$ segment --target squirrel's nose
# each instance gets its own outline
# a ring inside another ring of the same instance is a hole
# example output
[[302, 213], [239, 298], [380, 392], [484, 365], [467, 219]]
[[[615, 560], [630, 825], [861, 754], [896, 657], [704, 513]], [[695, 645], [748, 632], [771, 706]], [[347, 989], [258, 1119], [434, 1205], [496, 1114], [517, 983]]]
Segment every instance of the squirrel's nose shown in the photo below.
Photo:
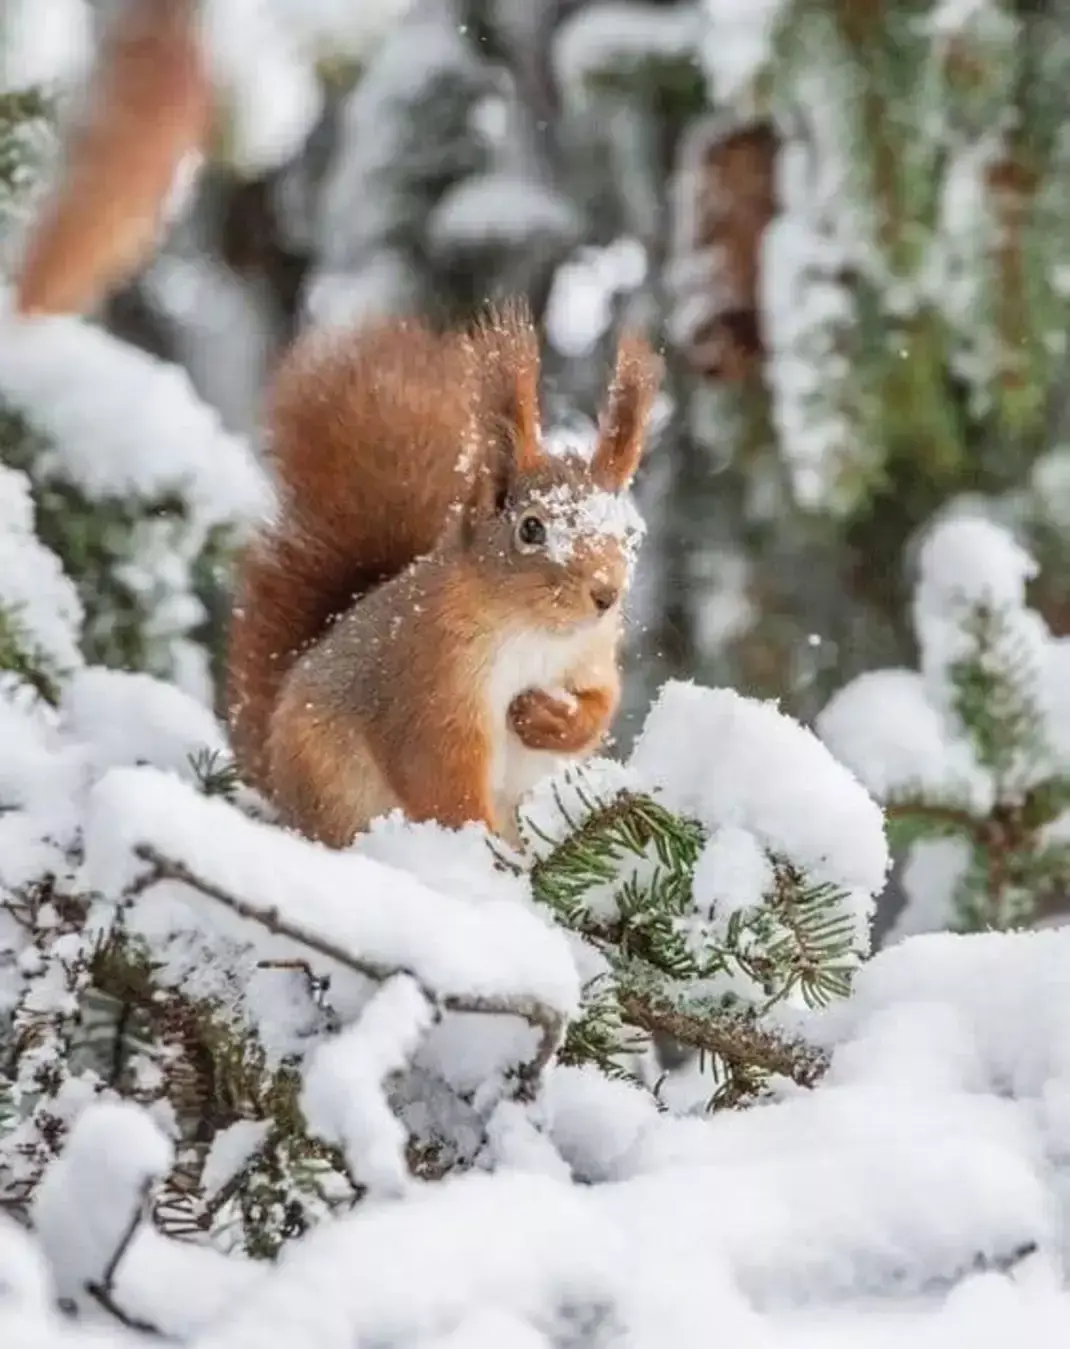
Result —
[[609, 584], [596, 584], [591, 587], [591, 596], [594, 604], [599, 613], [604, 613], [610, 609], [617, 600], [619, 593], [619, 588]]

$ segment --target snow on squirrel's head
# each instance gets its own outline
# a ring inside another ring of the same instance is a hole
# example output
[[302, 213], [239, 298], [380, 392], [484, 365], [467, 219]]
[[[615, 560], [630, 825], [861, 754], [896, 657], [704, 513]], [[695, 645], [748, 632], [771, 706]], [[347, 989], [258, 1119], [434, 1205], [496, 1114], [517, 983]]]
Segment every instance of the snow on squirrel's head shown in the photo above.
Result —
[[628, 493], [643, 451], [648, 419], [661, 377], [661, 361], [643, 339], [630, 335], [621, 339], [612, 378], [602, 410], [593, 454], [548, 447], [541, 432], [538, 401], [539, 349], [537, 334], [525, 307], [515, 303], [492, 312], [469, 338], [477, 391], [469, 435], [459, 454], [458, 469], [470, 487], [467, 503], [459, 510], [461, 544], [483, 575], [493, 578], [495, 593], [511, 612], [526, 615], [534, 626], [565, 632], [614, 618], [629, 585], [645, 526]]

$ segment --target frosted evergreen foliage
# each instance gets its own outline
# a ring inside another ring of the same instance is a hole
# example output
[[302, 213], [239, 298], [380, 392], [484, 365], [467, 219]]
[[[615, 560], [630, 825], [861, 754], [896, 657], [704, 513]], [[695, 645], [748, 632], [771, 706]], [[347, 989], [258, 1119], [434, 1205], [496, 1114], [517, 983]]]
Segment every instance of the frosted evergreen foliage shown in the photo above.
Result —
[[[933, 475], [950, 481], [963, 470], [968, 442], [977, 424], [994, 424], [1030, 452], [1063, 345], [1066, 310], [1066, 208], [1070, 181], [1059, 127], [1070, 46], [1059, 26], [1041, 13], [1020, 14], [994, 0], [969, 5], [952, 1], [877, 12], [801, 0], [755, 4], [748, 9], [708, 0], [706, 29], [699, 45], [711, 104], [745, 122], [773, 116], [782, 142], [778, 165], [778, 215], [759, 240], [763, 335], [776, 445], [802, 508], [848, 518], [912, 455], [909, 443], [924, 444]], [[959, 400], [965, 393], [968, 421], [963, 422]]]
[[[526, 808], [527, 849], [499, 860], [482, 832], [383, 820], [348, 852], [330, 853], [265, 823], [226, 767], [215, 722], [196, 702], [147, 676], [88, 669], [69, 678], [58, 712], [27, 696], [7, 697], [0, 851], [0, 1005], [11, 1022], [10, 1063], [0, 1081], [0, 1180], [5, 1208], [31, 1220], [32, 1236], [5, 1217], [0, 1232], [0, 1325], [7, 1342], [109, 1346], [167, 1337], [192, 1346], [476, 1343], [506, 1332], [515, 1344], [690, 1346], [716, 1289], [721, 1316], [752, 1343], [803, 1349], [815, 1317], [863, 1348], [881, 1346], [884, 1315], [964, 1349], [997, 1311], [1009, 1334], [1070, 1315], [1059, 1277], [1064, 1000], [1067, 933], [914, 939], [863, 964], [868, 914], [887, 862], [880, 809], [811, 734], [770, 706], [699, 686], [667, 686], [628, 762], [597, 761], [580, 782], [550, 783]], [[648, 1036], [663, 1029], [704, 1053], [657, 1081]], [[708, 1110], [748, 1099], [761, 1088], [761, 1110]]]
[[[0, 457], [11, 505], [3, 526], [13, 541], [27, 533], [29, 503], [38, 544], [55, 554], [38, 567], [13, 573], [2, 591], [3, 668], [35, 668], [42, 679], [74, 663], [69, 649], [57, 652], [55, 627], [42, 617], [46, 609], [75, 615], [81, 651], [91, 660], [173, 676], [204, 699], [211, 696], [210, 662], [205, 647], [206, 603], [217, 594], [231, 546], [271, 503], [262, 474], [247, 444], [225, 432], [213, 410], [197, 399], [186, 373], [133, 348], [78, 318], [14, 319], [6, 287], [0, 297]], [[30, 152], [38, 136], [50, 137], [48, 104], [32, 90], [0, 97], [0, 186], [9, 192], [12, 208], [0, 207], [0, 244], [11, 243], [35, 200], [45, 165]], [[44, 56], [26, 52], [18, 69], [40, 72]], [[42, 643], [38, 618], [51, 630]], [[78, 611], [73, 596], [58, 593], [74, 584]], [[25, 485], [31, 486], [32, 504], [25, 501]], [[57, 71], [68, 68], [58, 53]]]
[[952, 517], [933, 526], [921, 550], [913, 613], [920, 654], [920, 670], [892, 669], [864, 674], [837, 694], [819, 717], [818, 729], [828, 745], [886, 805], [893, 839], [909, 847], [905, 883], [910, 899], [899, 929], [1005, 927], [1031, 923], [1059, 902], [1067, 881], [1066, 810], [1070, 803], [1070, 723], [1067, 719], [1067, 641], [1052, 637], [1040, 615], [1026, 604], [1026, 583], [1035, 576], [1035, 562], [1005, 531], [981, 518]]

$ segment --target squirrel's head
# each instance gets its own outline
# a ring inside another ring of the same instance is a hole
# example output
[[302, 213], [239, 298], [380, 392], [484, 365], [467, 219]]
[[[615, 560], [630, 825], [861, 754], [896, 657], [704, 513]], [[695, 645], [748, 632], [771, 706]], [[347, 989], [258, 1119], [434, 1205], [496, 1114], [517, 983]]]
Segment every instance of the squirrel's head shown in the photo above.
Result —
[[533, 625], [563, 632], [615, 615], [627, 590], [644, 527], [628, 493], [643, 451], [647, 421], [660, 379], [661, 361], [643, 340], [629, 335], [619, 345], [614, 374], [602, 409], [594, 454], [552, 453], [542, 442], [538, 405], [539, 352], [537, 336], [525, 309], [515, 304], [492, 315], [471, 337], [479, 390], [466, 466], [473, 489], [463, 513], [462, 546], [506, 608], [529, 615]]

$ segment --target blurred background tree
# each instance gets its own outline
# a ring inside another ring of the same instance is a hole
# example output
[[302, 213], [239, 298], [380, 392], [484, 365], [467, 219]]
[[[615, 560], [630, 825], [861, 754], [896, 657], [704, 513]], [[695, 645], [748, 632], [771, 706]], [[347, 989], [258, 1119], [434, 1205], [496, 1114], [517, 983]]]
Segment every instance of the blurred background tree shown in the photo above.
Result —
[[546, 325], [550, 395], [559, 425], [582, 430], [617, 326], [636, 321], [667, 341], [671, 380], [642, 488], [653, 529], [634, 633], [633, 714], [667, 673], [694, 675], [784, 697], [791, 710], [810, 717], [847, 675], [914, 654], [904, 610], [915, 529], [965, 494], [1026, 525], [1045, 548], [1043, 611], [1062, 628], [1066, 571], [1052, 564], [1065, 490], [1060, 464], [1066, 334], [1070, 24], [1057, 5], [942, 0], [856, 5], [830, 0], [696, 1], [668, 4], [597, 0], [421, 0], [393, 16], [357, 61], [322, 63], [323, 111], [295, 154], [262, 173], [235, 155], [210, 169], [190, 211], [146, 273], [110, 303], [107, 320], [117, 333], [182, 361], [205, 398], [238, 430], [252, 426], [266, 368], [300, 326], [411, 308], [459, 318], [488, 293], [526, 290]]

